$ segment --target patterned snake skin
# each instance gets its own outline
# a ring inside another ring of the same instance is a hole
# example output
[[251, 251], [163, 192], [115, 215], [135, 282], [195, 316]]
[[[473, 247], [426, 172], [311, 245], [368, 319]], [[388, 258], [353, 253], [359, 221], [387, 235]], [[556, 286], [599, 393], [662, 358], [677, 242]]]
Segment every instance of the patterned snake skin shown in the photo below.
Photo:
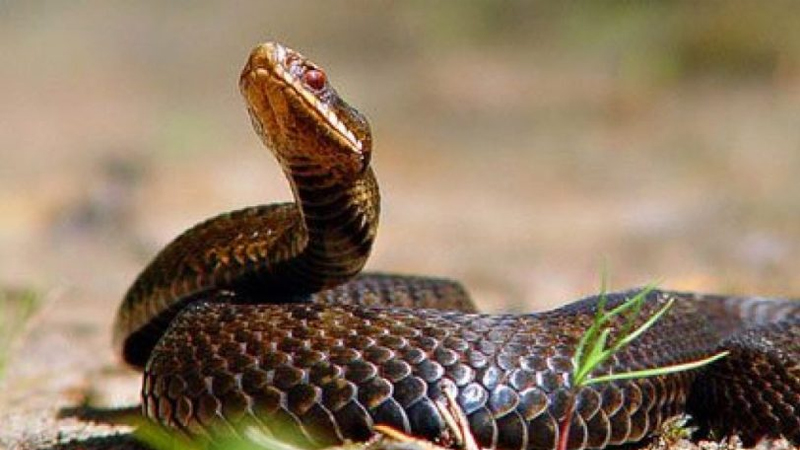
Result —
[[[575, 345], [596, 314], [599, 298], [591, 297], [552, 311], [535, 314], [479, 314], [459, 283], [434, 278], [360, 273], [376, 235], [379, 207], [377, 184], [369, 166], [371, 137], [366, 119], [340, 99], [319, 67], [281, 44], [267, 43], [254, 49], [239, 81], [256, 131], [283, 167], [297, 202], [254, 207], [218, 216], [194, 227], [169, 244], [139, 276], [122, 302], [115, 325], [115, 340], [125, 361], [144, 370], [143, 413], [152, 420], [194, 436], [251, 425], [311, 448], [370, 438], [377, 423], [450, 446], [445, 420], [436, 402], [455, 397], [480, 447], [504, 449], [556, 449], [560, 423], [569, 420], [568, 449], [598, 448], [643, 440], [671, 416], [688, 412], [706, 429], [725, 434], [738, 433], [748, 445], [765, 436], [782, 436], [800, 444], [800, 303], [787, 300], [711, 296], [661, 291], [650, 292], [640, 315], [645, 318], [672, 299], [675, 305], [656, 325], [597, 369], [596, 375], [654, 367], [696, 360], [727, 349], [731, 355], [703, 369], [644, 379], [603, 383], [580, 388], [571, 386]], [[635, 295], [635, 291], [608, 295], [610, 308]]]

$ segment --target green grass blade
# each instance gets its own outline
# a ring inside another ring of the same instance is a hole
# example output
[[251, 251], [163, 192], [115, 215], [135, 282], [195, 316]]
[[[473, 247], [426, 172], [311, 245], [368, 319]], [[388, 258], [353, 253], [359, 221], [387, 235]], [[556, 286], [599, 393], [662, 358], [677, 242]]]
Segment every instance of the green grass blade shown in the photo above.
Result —
[[622, 337], [617, 343], [614, 348], [615, 351], [630, 343], [637, 338], [651, 327], [673, 306], [675, 299], [671, 298], [664, 306], [655, 313], [645, 322], [635, 330]]
[[[573, 357], [573, 363], [575, 367], [573, 371], [573, 386], [579, 386], [588, 381], [592, 372], [623, 347], [637, 338], [655, 324], [671, 307], [675, 300], [671, 300], [635, 330], [631, 331], [635, 324], [636, 318], [640, 313], [649, 294], [656, 288], [655, 284], [649, 284], [634, 296], [624, 301], [609, 311], [605, 310], [607, 297], [603, 291], [600, 296], [597, 312], [591, 325], [582, 336], [577, 345]], [[608, 325], [613, 318], [624, 314], [626, 317], [622, 329], [617, 335], [622, 337], [617, 338], [613, 345], [607, 345], [613, 328]]]
[[255, 428], [249, 427], [243, 430], [243, 434], [247, 438], [247, 442], [252, 444], [248, 446], [240, 446], [231, 450], [257, 450], [261, 449], [278, 450], [303, 450], [302, 448], [282, 441], [266, 434], [262, 430]]
[[605, 348], [611, 329], [605, 328], [600, 333], [597, 339], [590, 343], [590, 347], [582, 364], [578, 365], [575, 374], [573, 382], [575, 386], [580, 386], [593, 370], [606, 359], [611, 355], [606, 353]]
[[156, 450], [176, 450], [180, 449], [193, 450], [204, 450], [206, 446], [205, 444], [195, 440], [191, 440], [150, 422], [142, 421], [133, 433], [134, 437], [148, 446]]
[[673, 365], [627, 372], [604, 375], [587, 379], [584, 383], [584, 385], [594, 384], [618, 380], [624, 380], [638, 378], [643, 378], [669, 374], [691, 370], [710, 364], [728, 355], [729, 351], [724, 351], [709, 357], [695, 361]]
[[[577, 367], [583, 366], [590, 357], [585, 356], [586, 348], [590, 346], [590, 351], [597, 347], [597, 336], [601, 329], [615, 316], [634, 306], [634, 302], [640, 301], [638, 295], [625, 301], [610, 311], [605, 311], [605, 307], [607, 302], [607, 296], [603, 293], [601, 293], [596, 314], [592, 324], [583, 335], [579, 341], [573, 356], [573, 361], [575, 361]], [[604, 348], [608, 335], [600, 348]]]
[[601, 319], [605, 314], [605, 310], [608, 298], [607, 295], [607, 281], [608, 277], [606, 264], [602, 270], [600, 294], [594, 320], [592, 324], [582, 336], [577, 345], [573, 357], [576, 367], [580, 367], [583, 361], [584, 352], [588, 342], [595, 340], [595, 337], [605, 322]]
[[648, 295], [654, 290], [655, 286], [653, 285], [648, 285], [643, 289], [641, 290], [629, 301], [633, 304], [630, 310], [624, 314], [624, 323], [618, 335], [621, 336], [625, 336], [629, 334], [635, 323], [635, 319], [639, 316], [644, 305]]
[[573, 357], [576, 367], [579, 367], [585, 364], [585, 355], [586, 349], [590, 342], [594, 343], [593, 348], [596, 346], [597, 336], [604, 323], [601, 321], [602, 315], [596, 317], [591, 325], [582, 336], [577, 345]]
[[618, 316], [635, 307], [638, 302], [643, 302], [647, 295], [650, 291], [643, 290], [636, 294], [634, 297], [627, 299], [617, 306], [611, 310], [606, 312], [601, 319], [604, 322], [608, 322], [614, 317]]
[[0, 287], [0, 378], [2, 378], [11, 355], [12, 345], [15, 341], [24, 331], [27, 323], [34, 315], [41, 303], [40, 299], [41, 295], [36, 291], [32, 289], [13, 290]]

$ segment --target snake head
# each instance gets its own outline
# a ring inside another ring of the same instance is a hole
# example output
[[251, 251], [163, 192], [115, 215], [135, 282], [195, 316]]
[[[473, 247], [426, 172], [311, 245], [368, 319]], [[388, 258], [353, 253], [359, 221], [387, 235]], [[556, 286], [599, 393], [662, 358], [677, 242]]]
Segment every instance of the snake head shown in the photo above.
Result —
[[370, 127], [365, 117], [341, 99], [330, 83], [324, 70], [297, 52], [277, 43], [270, 42], [262, 44], [253, 49], [240, 77], [240, 89], [247, 103], [254, 128], [284, 167], [312, 165], [329, 168], [333, 175], [349, 179], [364, 173], [369, 165], [372, 145]]

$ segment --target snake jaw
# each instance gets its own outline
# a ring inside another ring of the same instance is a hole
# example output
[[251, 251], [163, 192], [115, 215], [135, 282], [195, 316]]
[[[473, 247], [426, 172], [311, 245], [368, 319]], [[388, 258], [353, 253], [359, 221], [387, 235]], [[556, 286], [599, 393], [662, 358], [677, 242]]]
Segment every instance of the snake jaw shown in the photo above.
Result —
[[[321, 152], [339, 153], [343, 151], [349, 154], [347, 160], [355, 164], [345, 171], [362, 175], [369, 165], [371, 150], [371, 135], [365, 118], [341, 99], [325, 78], [324, 72], [315, 64], [296, 52], [277, 43], [269, 42], [254, 48], [241, 74], [240, 88], [247, 102], [254, 125], [265, 143], [279, 153], [279, 159], [290, 159], [293, 152], [305, 148], [303, 127], [315, 127], [317, 131], [329, 137], [333, 144]], [[281, 136], [281, 143], [267, 136]]]

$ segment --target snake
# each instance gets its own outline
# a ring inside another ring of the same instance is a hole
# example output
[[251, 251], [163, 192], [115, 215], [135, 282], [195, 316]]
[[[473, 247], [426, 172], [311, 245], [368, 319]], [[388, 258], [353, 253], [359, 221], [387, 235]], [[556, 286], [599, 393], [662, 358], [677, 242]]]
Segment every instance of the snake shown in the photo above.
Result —
[[[126, 364], [143, 371], [142, 414], [154, 422], [189, 436], [207, 436], [251, 427], [310, 449], [370, 439], [379, 424], [446, 446], [457, 447], [441, 405], [449, 399], [462, 414], [479, 447], [489, 449], [594, 449], [646, 440], [673, 417], [689, 413], [711, 436], [739, 435], [748, 446], [765, 437], [783, 437], [800, 444], [800, 301], [639, 289], [591, 296], [550, 311], [521, 314], [481, 314], [461, 283], [444, 278], [363, 271], [377, 234], [381, 203], [377, 180], [371, 166], [372, 136], [367, 118], [340, 97], [322, 67], [282, 44], [271, 42], [254, 47], [238, 80], [254, 130], [279, 163], [290, 184], [295, 201], [248, 207], [209, 218], [179, 235], [156, 255], [130, 286], [118, 310], [114, 326], [114, 343]], [[638, 295], [645, 296], [638, 316], [612, 318], [609, 339], [618, 339], [631, 322], [637, 325], [669, 303], [673, 306], [649, 329], [593, 370], [592, 377], [692, 362], [726, 350], [727, 356], [709, 365], [685, 371], [591, 384], [575, 383], [576, 349], [597, 315]]]

